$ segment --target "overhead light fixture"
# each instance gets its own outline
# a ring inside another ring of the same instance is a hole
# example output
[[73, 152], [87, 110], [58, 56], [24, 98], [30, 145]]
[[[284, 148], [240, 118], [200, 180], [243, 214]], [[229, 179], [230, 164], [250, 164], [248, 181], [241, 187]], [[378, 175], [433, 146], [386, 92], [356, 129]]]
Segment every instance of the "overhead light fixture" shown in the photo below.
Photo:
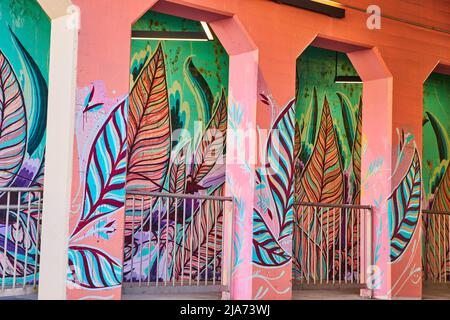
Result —
[[318, 13], [327, 15], [334, 18], [345, 18], [345, 10], [342, 5], [336, 2], [327, 0], [271, 0], [279, 3], [289, 5], [302, 9], [312, 11]]
[[211, 41], [215, 39], [207, 23], [202, 21], [201, 25], [203, 29], [203, 32], [178, 31], [144, 31], [136, 30], [132, 31], [132, 40], [148, 40], [171, 41], [194, 41], [198, 42]]
[[363, 83], [363, 82], [360, 76], [357, 75], [353, 76], [342, 76], [338, 75], [338, 52], [336, 52], [335, 71], [335, 78], [334, 82], [337, 84], [359, 84]]

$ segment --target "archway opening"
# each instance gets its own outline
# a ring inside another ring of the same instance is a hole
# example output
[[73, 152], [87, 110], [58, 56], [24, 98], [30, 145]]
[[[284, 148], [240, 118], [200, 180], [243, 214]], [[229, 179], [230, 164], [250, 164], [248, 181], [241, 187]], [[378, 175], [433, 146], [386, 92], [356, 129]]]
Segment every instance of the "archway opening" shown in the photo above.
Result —
[[347, 285], [357, 296], [361, 281], [361, 244], [365, 241], [361, 237], [364, 218], [364, 209], [361, 205], [361, 163], [363, 91], [362, 81], [350, 60], [345, 53], [309, 46], [297, 60], [296, 145], [294, 153], [295, 163], [295, 205], [293, 253], [293, 272], [294, 288], [314, 288], [338, 285]]
[[422, 259], [423, 269], [423, 295], [424, 299], [435, 297], [449, 297], [450, 293], [447, 285], [450, 281], [450, 182], [450, 154], [450, 75], [449, 68], [439, 65], [424, 83], [423, 100], [424, 111], [423, 120], [423, 157], [422, 161], [423, 171], [423, 185], [425, 195], [423, 209], [423, 231], [422, 235], [423, 241]]
[[191, 293], [193, 286], [202, 286], [204, 291], [211, 292], [211, 298], [220, 298], [222, 286], [223, 248], [223, 224], [225, 205], [228, 200], [225, 196], [226, 151], [228, 118], [228, 86], [229, 56], [215, 34], [206, 22], [178, 17], [150, 10], [141, 17], [132, 27], [128, 129], [127, 202], [125, 227], [124, 272], [125, 293], [143, 285], [149, 290], [150, 298], [152, 293], [160, 293], [161, 287], [178, 290], [183, 287]]

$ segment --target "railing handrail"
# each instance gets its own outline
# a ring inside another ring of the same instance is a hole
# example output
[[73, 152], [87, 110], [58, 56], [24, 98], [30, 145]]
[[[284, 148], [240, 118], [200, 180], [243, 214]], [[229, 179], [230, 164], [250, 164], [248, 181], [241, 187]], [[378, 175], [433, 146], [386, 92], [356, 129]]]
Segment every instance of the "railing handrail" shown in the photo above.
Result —
[[176, 194], [172, 193], [152, 192], [148, 192], [136, 190], [127, 190], [127, 195], [136, 196], [146, 196], [154, 198], [163, 198], [161, 197], [170, 198], [184, 199], [199, 200], [220, 201], [229, 202], [233, 202], [233, 197], [217, 196], [196, 195], [194, 194]]
[[446, 211], [430, 210], [422, 210], [422, 213], [426, 214], [435, 215], [450, 215], [450, 211]]
[[371, 210], [373, 209], [373, 207], [369, 205], [364, 205], [344, 204], [330, 204], [324, 203], [304, 202], [300, 202], [296, 201], [298, 202], [294, 202], [294, 206], [305, 206], [314, 207], [331, 208], [350, 209]]
[[11, 188], [0, 188], [0, 192], [23, 192], [27, 193], [32, 192], [43, 192], [43, 188], [35, 187], [27, 188], [17, 187], [13, 187]]

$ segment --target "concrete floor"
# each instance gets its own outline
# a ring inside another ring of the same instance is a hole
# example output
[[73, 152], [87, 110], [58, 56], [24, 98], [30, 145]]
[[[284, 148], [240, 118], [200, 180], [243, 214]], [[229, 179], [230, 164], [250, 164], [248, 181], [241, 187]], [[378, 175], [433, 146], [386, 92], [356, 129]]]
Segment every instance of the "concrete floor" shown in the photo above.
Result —
[[[337, 289], [310, 290], [312, 289], [296, 290], [293, 293], [293, 300], [364, 300], [359, 295], [359, 289], [350, 289], [341, 288]], [[144, 293], [131, 292], [122, 296], [122, 300], [221, 300], [221, 294], [216, 292], [190, 293], [164, 293], [160, 294], [152, 293], [153, 294]], [[423, 300], [450, 300], [450, 287], [424, 287], [423, 292]], [[0, 297], [0, 300], [37, 300], [37, 294], [33, 294], [29, 295], [4, 297]]]

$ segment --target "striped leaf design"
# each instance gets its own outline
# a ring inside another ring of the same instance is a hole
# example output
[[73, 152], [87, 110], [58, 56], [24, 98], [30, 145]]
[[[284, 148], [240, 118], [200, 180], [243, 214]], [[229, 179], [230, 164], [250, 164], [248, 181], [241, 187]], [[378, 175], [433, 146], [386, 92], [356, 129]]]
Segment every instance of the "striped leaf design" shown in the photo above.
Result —
[[295, 122], [295, 130], [294, 149], [294, 162], [300, 157], [301, 149], [301, 131], [298, 122]]
[[294, 199], [293, 195], [294, 189], [294, 139], [295, 131], [294, 127], [295, 117], [295, 100], [292, 100], [286, 107], [275, 122], [273, 128], [268, 137], [266, 170], [269, 187], [275, 204], [279, 225], [279, 240], [291, 234], [292, 228], [293, 205]]
[[23, 95], [17, 78], [10, 63], [0, 50], [0, 187], [6, 187], [10, 185], [19, 171], [25, 155], [27, 139], [27, 121]]
[[184, 193], [185, 188], [186, 172], [186, 160], [187, 146], [185, 146], [179, 150], [172, 161], [170, 172], [169, 193], [180, 194]]
[[[449, 226], [449, 217], [438, 215], [431, 215], [428, 217], [427, 232], [427, 244], [428, 244], [426, 253], [428, 273], [433, 280], [437, 280], [442, 275], [445, 279], [450, 270], [448, 267], [450, 264], [450, 248], [441, 244], [448, 244], [450, 235], [448, 234]], [[448, 165], [444, 176], [442, 179], [440, 184], [437, 189], [433, 203], [432, 208], [433, 211], [446, 212], [450, 211], [450, 165]]]
[[362, 157], [361, 153], [362, 147], [362, 97], [360, 100], [359, 109], [357, 115], [357, 125], [356, 129], [354, 142], [353, 146], [352, 155], [353, 173], [355, 181], [355, 186], [354, 190], [355, 194], [354, 199], [354, 204], [360, 204], [361, 173], [361, 161]]
[[8, 27], [15, 44], [21, 60], [24, 72], [25, 85], [22, 91], [27, 92], [27, 86], [29, 86], [31, 102], [31, 104], [28, 109], [28, 134], [27, 151], [30, 156], [41, 146], [45, 136], [47, 115], [48, 87], [44, 77], [35, 61], [11, 28]]
[[126, 137], [126, 112], [127, 104], [124, 100], [114, 109], [97, 135], [94, 141], [88, 158], [85, 185], [84, 206], [80, 220], [72, 235], [75, 235], [92, 222], [100, 218], [110, 214], [123, 207], [125, 196], [126, 152], [127, 148]]
[[191, 165], [190, 172], [187, 182], [188, 184], [186, 192], [191, 193], [196, 192], [201, 181], [214, 167], [221, 157], [225, 156], [226, 137], [227, 123], [228, 119], [227, 114], [227, 100], [226, 93], [223, 89], [222, 94], [212, 118], [195, 153], [193, 161]]
[[390, 233], [391, 241], [390, 252], [391, 262], [398, 260], [406, 249], [413, 235], [416, 228], [420, 212], [421, 202], [421, 172], [419, 155], [416, 149], [412, 161], [412, 162], [406, 175], [390, 197], [388, 203], [390, 219]]
[[[339, 155], [337, 136], [333, 125], [333, 121], [327, 99], [325, 98], [319, 130], [317, 139], [313, 153], [305, 168], [301, 181], [300, 192], [300, 200], [304, 202], [311, 202], [327, 204], [343, 204], [343, 191], [344, 180]], [[328, 236], [329, 242], [331, 246], [336, 236], [339, 227], [340, 215], [340, 211], [336, 210], [333, 214], [327, 211], [321, 214], [320, 222], [323, 226], [324, 233]], [[304, 226], [305, 230], [310, 230], [317, 235], [312, 235], [313, 239], [318, 237], [319, 225], [314, 226], [310, 224], [315, 220], [310, 217], [311, 211], [300, 213], [305, 215], [304, 220], [306, 224]]]
[[253, 254], [253, 262], [262, 266], [281, 266], [290, 261], [290, 256], [281, 246], [276, 239], [274, 235], [259, 212], [259, 211], [255, 209], [253, 215]]
[[69, 269], [68, 280], [77, 286], [91, 290], [98, 289], [114, 288], [121, 284], [121, 267], [119, 263], [110, 257], [104, 252], [95, 248], [84, 246], [70, 246], [68, 254], [69, 256]]
[[[311, 202], [327, 204], [343, 204], [343, 191], [344, 180], [339, 155], [339, 150], [337, 138], [329, 105], [325, 96], [320, 125], [317, 140], [312, 154], [306, 165], [303, 175], [300, 180], [299, 193], [299, 200], [303, 202]], [[302, 247], [303, 252], [314, 252], [314, 248], [317, 246], [332, 248], [336, 240], [341, 220], [341, 210], [320, 210], [316, 212], [310, 209], [300, 207], [297, 213], [297, 221], [299, 221], [299, 226], [296, 237], [303, 236]], [[307, 255], [301, 254], [302, 268], [306, 268], [308, 259]], [[319, 261], [317, 256], [314, 261]], [[318, 272], [315, 268], [312, 272]]]
[[[213, 260], [214, 254], [219, 255], [222, 249], [222, 225], [224, 210], [224, 204], [218, 201], [203, 201], [201, 205], [201, 211], [199, 206], [192, 217], [185, 222], [184, 229], [177, 235], [177, 242], [180, 243], [177, 248], [173, 262], [174, 264], [174, 272], [176, 279], [185, 278], [189, 278], [191, 267], [193, 276], [195, 276], [204, 269]], [[222, 196], [223, 194], [225, 185], [223, 184], [212, 193], [212, 196]], [[200, 262], [200, 269], [197, 268]]]
[[152, 57], [143, 69], [130, 94], [130, 108], [127, 131], [128, 135], [128, 153], [129, 157], [127, 181], [128, 187], [152, 192], [161, 191], [168, 171], [168, 166], [170, 158], [171, 140], [171, 135], [170, 114], [167, 87], [164, 54], [161, 44], [160, 44]]

